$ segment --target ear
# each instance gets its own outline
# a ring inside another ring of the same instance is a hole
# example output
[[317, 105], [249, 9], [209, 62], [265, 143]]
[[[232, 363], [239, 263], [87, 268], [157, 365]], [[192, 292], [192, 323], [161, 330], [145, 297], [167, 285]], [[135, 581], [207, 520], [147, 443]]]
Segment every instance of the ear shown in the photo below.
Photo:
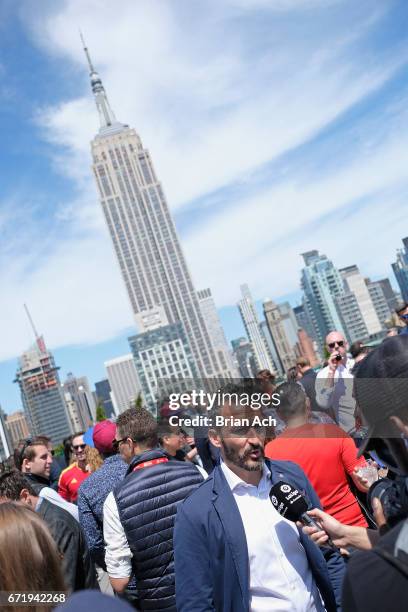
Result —
[[21, 471], [27, 473], [31, 472], [30, 471], [30, 467], [28, 459], [24, 458], [22, 464]]
[[208, 436], [211, 442], [215, 447], [220, 448], [222, 447], [221, 438], [220, 436], [215, 429], [209, 429], [208, 434]]
[[27, 489], [22, 489], [20, 493], [20, 501], [26, 504], [31, 506], [31, 502], [29, 493]]

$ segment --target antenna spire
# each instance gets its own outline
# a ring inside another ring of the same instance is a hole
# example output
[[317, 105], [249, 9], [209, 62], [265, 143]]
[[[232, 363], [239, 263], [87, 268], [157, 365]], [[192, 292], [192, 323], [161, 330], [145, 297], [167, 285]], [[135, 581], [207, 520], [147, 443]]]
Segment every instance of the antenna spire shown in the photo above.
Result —
[[99, 115], [101, 129], [110, 127], [114, 125], [120, 126], [111, 108], [101, 79], [92, 62], [90, 54], [81, 31], [80, 32], [80, 36], [89, 67], [90, 73], [91, 88], [94, 95], [97, 108]]

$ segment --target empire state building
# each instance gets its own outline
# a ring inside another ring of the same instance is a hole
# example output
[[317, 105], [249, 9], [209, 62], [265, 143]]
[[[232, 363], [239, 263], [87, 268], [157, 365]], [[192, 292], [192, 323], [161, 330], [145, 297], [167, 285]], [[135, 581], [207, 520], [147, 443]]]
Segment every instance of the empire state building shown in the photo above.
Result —
[[129, 297], [138, 330], [142, 332], [158, 326], [182, 321], [199, 372], [202, 377], [230, 376], [220, 362], [212, 344], [200, 308], [196, 291], [194, 287], [161, 184], [156, 175], [150, 155], [135, 130], [117, 120], [110, 106], [101, 80], [92, 63], [88, 50], [84, 43], [84, 49], [89, 64], [91, 85], [99, 115], [100, 129], [91, 144], [94, 173], [104, 214]]

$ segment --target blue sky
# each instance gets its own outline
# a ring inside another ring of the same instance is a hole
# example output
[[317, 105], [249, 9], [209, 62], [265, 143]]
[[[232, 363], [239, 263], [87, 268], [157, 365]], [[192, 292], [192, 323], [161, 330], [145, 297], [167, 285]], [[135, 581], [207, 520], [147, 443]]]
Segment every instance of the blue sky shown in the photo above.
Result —
[[149, 149], [173, 211], [196, 288], [211, 286], [229, 339], [243, 333], [236, 307], [240, 284], [247, 281], [257, 302], [265, 298], [299, 300], [300, 253], [315, 247], [328, 255], [339, 267], [357, 263], [364, 274], [373, 278], [389, 276], [394, 283], [390, 266], [402, 237], [408, 234], [406, 207], [408, 191], [408, 77], [407, 2], [395, 0], [245, 0], [203, 1], [122, 0], [120, 7], [107, 0], [3, 1], [0, 6], [0, 232], [1, 331], [0, 360], [0, 402], [7, 412], [21, 407], [16, 385], [12, 384], [18, 355], [33, 342], [22, 304], [28, 302], [37, 326], [54, 352], [63, 374], [87, 375], [92, 383], [104, 376], [103, 361], [128, 351], [126, 337], [134, 332], [130, 308], [99, 206], [90, 169], [89, 143], [98, 126], [78, 31], [81, 27], [118, 119], [135, 127]]

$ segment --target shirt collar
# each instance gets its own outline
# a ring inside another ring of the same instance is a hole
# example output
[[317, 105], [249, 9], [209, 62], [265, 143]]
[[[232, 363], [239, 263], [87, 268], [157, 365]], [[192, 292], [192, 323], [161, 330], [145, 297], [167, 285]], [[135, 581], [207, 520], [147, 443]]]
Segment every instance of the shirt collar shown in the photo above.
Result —
[[251, 488], [256, 488], [260, 489], [267, 484], [270, 484], [271, 480], [271, 472], [264, 461], [263, 468], [263, 474], [260, 482], [258, 487], [245, 482], [228, 467], [225, 462], [221, 458], [220, 463], [221, 469], [224, 475], [231, 490], [232, 491], [236, 490], [238, 487]]

